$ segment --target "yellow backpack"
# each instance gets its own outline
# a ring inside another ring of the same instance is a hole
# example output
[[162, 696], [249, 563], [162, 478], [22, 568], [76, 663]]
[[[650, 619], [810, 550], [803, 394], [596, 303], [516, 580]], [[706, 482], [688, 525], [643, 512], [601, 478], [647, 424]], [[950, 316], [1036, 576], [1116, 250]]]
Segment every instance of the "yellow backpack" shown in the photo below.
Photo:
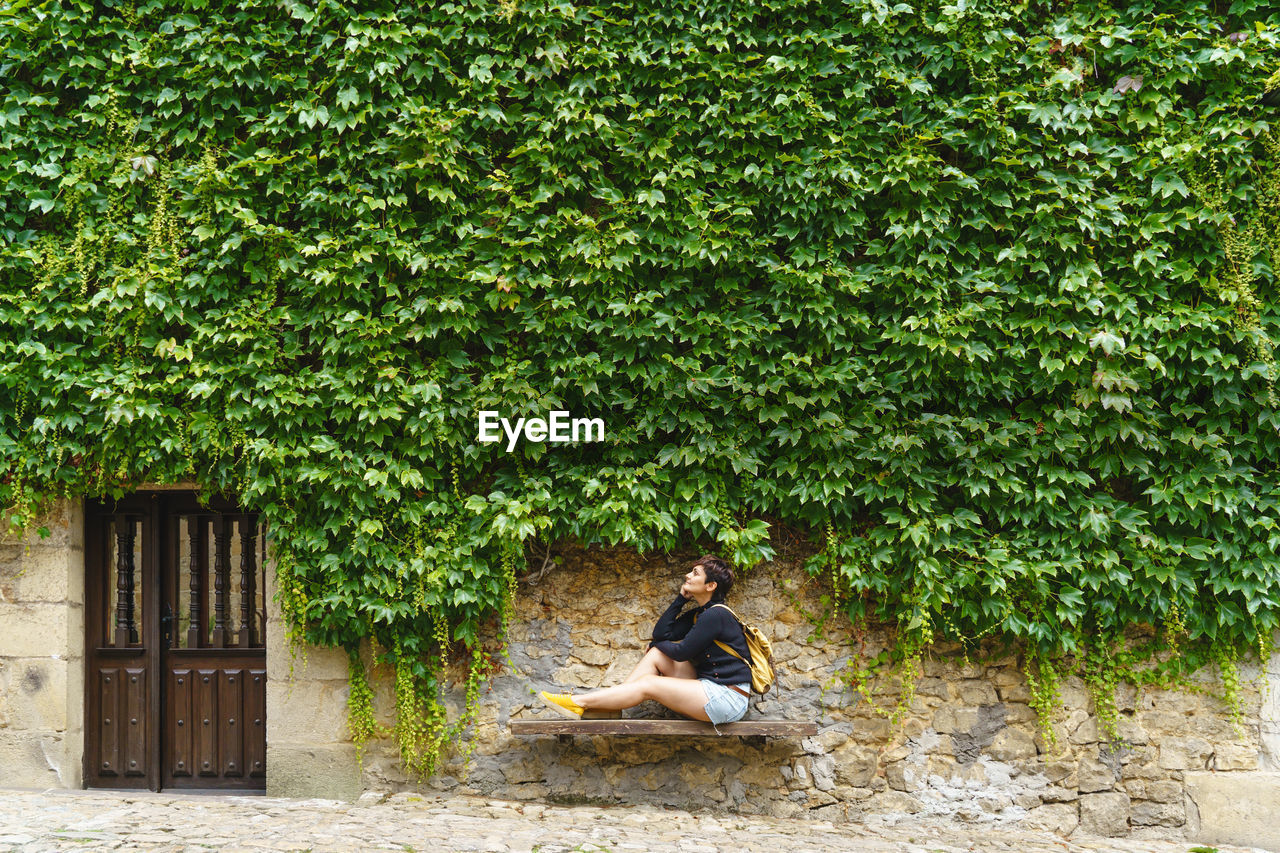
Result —
[[[724, 607], [742, 627], [750, 658], [746, 660], [751, 673], [751, 688], [754, 693], [765, 694], [772, 688], [775, 682], [775, 674], [772, 662], [773, 651], [770, 641], [756, 626], [744, 623], [728, 605], [718, 603], [712, 606]], [[717, 639], [716, 645], [740, 660], [745, 660], [732, 647]]]

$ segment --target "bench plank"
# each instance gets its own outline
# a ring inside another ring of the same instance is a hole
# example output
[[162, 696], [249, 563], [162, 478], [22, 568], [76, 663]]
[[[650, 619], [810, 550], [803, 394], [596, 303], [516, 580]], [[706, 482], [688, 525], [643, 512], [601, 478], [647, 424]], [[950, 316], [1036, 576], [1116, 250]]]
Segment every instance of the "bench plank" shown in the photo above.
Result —
[[817, 734], [817, 724], [813, 722], [799, 722], [780, 720], [751, 720], [719, 725], [719, 734], [710, 723], [691, 720], [634, 718], [622, 719], [571, 720], [567, 719], [522, 719], [509, 721], [509, 730], [515, 735], [655, 735], [710, 736], [725, 735], [746, 736], [799, 737], [811, 736]]

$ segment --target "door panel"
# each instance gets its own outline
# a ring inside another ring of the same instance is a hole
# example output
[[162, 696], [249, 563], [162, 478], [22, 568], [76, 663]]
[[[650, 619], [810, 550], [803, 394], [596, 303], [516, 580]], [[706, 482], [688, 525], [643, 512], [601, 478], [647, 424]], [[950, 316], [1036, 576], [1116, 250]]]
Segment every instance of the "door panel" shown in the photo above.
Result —
[[265, 748], [266, 686], [266, 671], [264, 666], [247, 670], [248, 683], [246, 684], [244, 718], [245, 722], [246, 764], [249, 777], [256, 780], [261, 780], [260, 784], [265, 784], [266, 752]]
[[194, 758], [193, 728], [191, 723], [194, 700], [193, 670], [185, 668], [175, 668], [170, 671], [167, 707], [167, 717], [173, 720], [174, 729], [167, 765], [167, 772], [170, 778], [176, 780], [189, 778], [195, 765]]
[[124, 759], [124, 774], [130, 777], [145, 777], [148, 766], [147, 708], [148, 704], [147, 677], [148, 670], [144, 667], [124, 669], [125, 712], [120, 719], [120, 724], [124, 732], [125, 752]]
[[137, 495], [112, 505], [109, 511], [98, 502], [87, 502], [85, 538], [86, 564], [86, 735], [84, 773], [86, 786], [117, 788], [154, 788], [157, 776], [154, 719], [158, 713], [149, 675], [157, 669], [154, 645], [156, 621], [149, 615], [159, 601], [153, 543], [155, 531], [153, 502]]
[[115, 502], [90, 502], [86, 511], [87, 626], [86, 732], [85, 777], [88, 787], [265, 789], [265, 606], [261, 559], [262, 533], [256, 517], [224, 504], [200, 505], [190, 493], [143, 493]]
[[121, 775], [122, 769], [119, 762], [120, 747], [118, 739], [115, 735], [117, 729], [112, 727], [119, 718], [119, 668], [104, 668], [99, 670], [99, 699], [103, 712], [99, 740], [100, 775], [115, 777]]
[[195, 717], [197, 748], [196, 760], [197, 772], [200, 777], [208, 779], [219, 775], [216, 732], [217, 732], [216, 682], [218, 670], [201, 669], [196, 671], [196, 680], [197, 712]]
[[149, 717], [148, 711], [147, 670], [146, 666], [118, 667], [108, 665], [98, 667], [98, 705], [101, 710], [97, 735], [97, 774], [112, 781], [111, 787], [145, 787], [148, 773]]

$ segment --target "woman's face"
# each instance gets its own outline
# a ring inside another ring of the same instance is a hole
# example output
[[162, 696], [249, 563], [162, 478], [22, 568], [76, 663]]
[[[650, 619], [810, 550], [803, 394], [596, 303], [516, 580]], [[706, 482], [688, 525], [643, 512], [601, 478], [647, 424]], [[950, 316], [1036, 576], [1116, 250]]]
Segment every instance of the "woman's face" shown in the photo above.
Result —
[[680, 593], [687, 598], [696, 598], [709, 597], [716, 587], [715, 582], [707, 583], [704, 567], [700, 564], [695, 564], [686, 575]]

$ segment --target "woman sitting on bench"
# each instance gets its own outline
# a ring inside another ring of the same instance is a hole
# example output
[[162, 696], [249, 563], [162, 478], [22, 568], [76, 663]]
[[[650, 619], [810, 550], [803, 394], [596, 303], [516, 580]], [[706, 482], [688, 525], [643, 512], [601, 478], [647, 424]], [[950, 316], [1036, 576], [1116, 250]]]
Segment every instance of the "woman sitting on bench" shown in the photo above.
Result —
[[[539, 694], [543, 702], [568, 717], [601, 716], [653, 700], [685, 716], [715, 724], [735, 722], [747, 713], [751, 682], [748, 648], [742, 627], [727, 607], [714, 606], [724, 601], [734, 582], [734, 571], [722, 559], [709, 554], [699, 558], [689, 570], [677, 596], [655, 625], [651, 646], [628, 678], [619, 685], [579, 694], [552, 694], [544, 691]], [[692, 600], [697, 607], [680, 612]], [[732, 655], [722, 644], [738, 654]]]

